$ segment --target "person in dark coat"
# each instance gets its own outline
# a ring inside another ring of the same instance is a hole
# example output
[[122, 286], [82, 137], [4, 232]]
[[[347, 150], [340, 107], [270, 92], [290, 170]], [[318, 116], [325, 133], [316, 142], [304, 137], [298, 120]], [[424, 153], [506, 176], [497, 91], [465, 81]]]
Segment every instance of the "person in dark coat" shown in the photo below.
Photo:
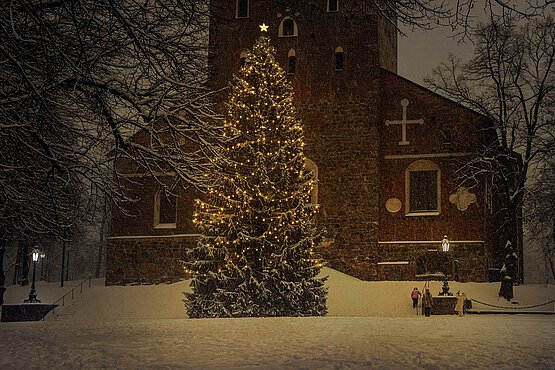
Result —
[[426, 317], [429, 317], [431, 313], [432, 303], [432, 296], [428, 288], [427, 288], [423, 296], [422, 297], [422, 305], [424, 309], [424, 313]]

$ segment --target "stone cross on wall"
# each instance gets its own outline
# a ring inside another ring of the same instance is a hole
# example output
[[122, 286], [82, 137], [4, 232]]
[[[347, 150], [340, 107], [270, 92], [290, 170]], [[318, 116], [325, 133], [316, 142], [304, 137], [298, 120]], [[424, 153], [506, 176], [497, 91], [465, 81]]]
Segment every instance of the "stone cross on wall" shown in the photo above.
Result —
[[411, 143], [407, 139], [407, 134], [406, 132], [407, 128], [407, 124], [423, 124], [423, 119], [413, 120], [407, 120], [407, 107], [409, 104], [409, 99], [401, 99], [402, 113], [402, 120], [386, 120], [385, 123], [387, 126], [394, 125], [402, 125], [402, 140], [397, 144], [402, 145], [408, 145]]

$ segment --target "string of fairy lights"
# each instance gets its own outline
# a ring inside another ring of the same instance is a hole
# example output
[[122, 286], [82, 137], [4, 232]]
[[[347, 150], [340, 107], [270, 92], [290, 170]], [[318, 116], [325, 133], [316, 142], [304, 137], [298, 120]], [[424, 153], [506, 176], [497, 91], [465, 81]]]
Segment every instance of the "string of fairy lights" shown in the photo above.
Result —
[[270, 44], [269, 38], [263, 33], [246, 57], [245, 63], [233, 80], [222, 133], [227, 141], [222, 150], [220, 167], [222, 171], [219, 185], [210, 189], [205, 199], [196, 199], [193, 222], [202, 234], [200, 243], [204, 258], [192, 264], [194, 268], [186, 268], [187, 272], [200, 276], [206, 276], [216, 271], [260, 269], [265, 273], [276, 266], [318, 270], [324, 264], [314, 253], [316, 235], [314, 222], [317, 206], [310, 203], [310, 194], [315, 183], [310, 173], [305, 168], [304, 144], [302, 122], [296, 118], [291, 85], [284, 71], [274, 59], [275, 50]]

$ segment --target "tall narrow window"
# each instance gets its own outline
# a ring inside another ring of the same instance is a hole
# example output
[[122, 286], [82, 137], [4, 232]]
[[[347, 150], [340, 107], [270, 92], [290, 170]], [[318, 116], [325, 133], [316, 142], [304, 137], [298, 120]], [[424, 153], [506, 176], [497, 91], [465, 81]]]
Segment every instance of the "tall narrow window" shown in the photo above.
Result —
[[339, 71], [343, 70], [344, 66], [344, 53], [342, 47], [338, 46], [335, 50], [335, 70], [337, 71]]
[[442, 139], [442, 144], [445, 145], [450, 145], [451, 143], [451, 133], [449, 130], [445, 129], [441, 131]]
[[176, 226], [177, 213], [176, 212], [176, 196], [162, 189], [155, 195], [154, 216], [154, 228], [175, 228]]
[[298, 35], [298, 30], [296, 22], [290, 17], [285, 17], [281, 22], [279, 27], [279, 31], [278, 33], [279, 37], [293, 37]]
[[330, 12], [337, 12], [338, 10], [339, 0], [328, 0], [327, 5], [327, 11]]
[[236, 7], [236, 17], [239, 18], [247, 18], [249, 15], [249, 0], [237, 0]]
[[438, 166], [433, 162], [426, 160], [420, 160], [412, 163], [407, 169], [405, 175], [406, 215], [438, 215], [440, 212], [440, 198], [441, 200], [440, 188], [441, 174]]
[[244, 66], [246, 62], [247, 52], [243, 50], [242, 52], [241, 50], [240, 57], [240, 67], [242, 67]]
[[490, 214], [494, 213], [493, 212], [493, 198], [492, 179], [486, 178], [485, 181], [485, 191], [484, 189], [485, 197], [485, 209], [489, 211]]
[[318, 204], [318, 168], [315, 163], [311, 160], [307, 158], [305, 161], [305, 169], [312, 172], [312, 182], [313, 180], [312, 187], [310, 197], [310, 203], [314, 205]]
[[289, 74], [294, 74], [296, 70], [296, 56], [295, 51], [294, 49], [290, 49], [288, 53], [287, 66], [287, 70]]

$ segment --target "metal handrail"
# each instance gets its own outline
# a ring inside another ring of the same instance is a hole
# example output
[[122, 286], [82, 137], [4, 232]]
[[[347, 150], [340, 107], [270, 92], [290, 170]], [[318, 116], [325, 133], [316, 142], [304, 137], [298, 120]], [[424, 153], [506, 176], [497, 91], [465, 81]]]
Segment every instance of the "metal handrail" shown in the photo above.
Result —
[[[74, 298], [74, 291], [78, 288], [80, 288], [80, 292], [79, 292], [82, 296], [83, 290], [83, 284], [88, 281], [88, 285], [89, 289], [91, 287], [91, 283], [92, 277], [90, 276], [84, 280], [80, 283], [74, 287], [60, 298], [51, 304], [55, 305], [61, 301], [62, 302], [61, 306], [64, 307], [65, 305], [65, 299], [70, 293], [71, 295], [71, 299], [73, 302]], [[49, 314], [44, 316], [43, 321], [44, 321], [46, 317], [50, 314], [54, 315], [56, 308], [49, 312]]]

